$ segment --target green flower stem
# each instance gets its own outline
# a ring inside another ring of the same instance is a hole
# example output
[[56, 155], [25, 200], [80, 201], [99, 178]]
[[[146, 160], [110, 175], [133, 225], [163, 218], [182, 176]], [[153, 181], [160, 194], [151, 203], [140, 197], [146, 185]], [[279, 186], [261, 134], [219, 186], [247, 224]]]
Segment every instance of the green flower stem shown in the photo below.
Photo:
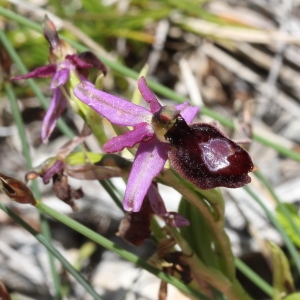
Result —
[[103, 125], [102, 118], [97, 112], [87, 105], [82, 102], [74, 95], [73, 91], [76, 86], [80, 83], [80, 79], [75, 71], [70, 71], [69, 78], [64, 88], [62, 88], [64, 94], [70, 105], [76, 113], [80, 115], [86, 124], [90, 129], [97, 140], [101, 147], [107, 140]]
[[174, 277], [166, 274], [160, 270], [154, 267], [147, 262], [142, 260], [142, 259], [118, 246], [104, 237], [98, 234], [86, 227], [72, 219], [58, 212], [41, 202], [37, 200], [36, 205], [37, 209], [50, 216], [60, 222], [80, 233], [91, 240], [109, 250], [117, 254], [123, 258], [137, 265], [153, 274], [159, 278], [175, 286], [183, 292], [203, 300], [208, 299], [197, 292], [192, 290], [180, 281]]
[[298, 252], [295, 246], [287, 235], [286, 233], [280, 224], [268, 209], [263, 202], [252, 190], [249, 186], [245, 186], [244, 188], [247, 193], [259, 204], [264, 211], [268, 218], [271, 222], [276, 228], [280, 234], [290, 254], [293, 259], [299, 274], [300, 274], [300, 257]]
[[270, 285], [259, 276], [250, 268], [242, 261], [238, 258], [235, 258], [235, 262], [236, 268], [255, 284], [257, 286], [263, 291], [270, 297], [272, 298], [274, 294], [274, 291], [272, 286]]
[[[267, 139], [255, 132], [254, 133], [253, 138], [263, 144], [269, 147], [275, 149], [279, 153], [296, 161], [300, 161], [300, 154], [292, 150], [282, 146]], [[30, 28], [39, 32], [43, 31], [42, 30], [41, 26], [21, 16], [20, 15], [2, 7], [0, 7], [0, 14], [6, 17]], [[167, 88], [149, 79], [148, 83], [151, 88], [158, 93], [167, 98], [174, 100], [178, 102], [183, 102], [187, 100], [186, 98]], [[119, 63], [106, 58], [101, 56], [100, 59], [108, 66], [113, 70], [123, 75], [134, 79], [138, 79], [138, 73], [124, 66]], [[205, 115], [209, 116], [218, 121], [223, 125], [232, 129], [234, 125], [232, 121], [213, 111], [206, 107], [201, 107], [201, 113]], [[85, 51], [88, 49], [86, 47], [80, 44], [70, 40], [64, 37], [63, 38], [71, 44], [79, 51]]]
[[175, 228], [168, 227], [167, 229], [176, 241], [180, 247], [184, 254], [183, 258], [190, 267], [194, 278], [200, 283], [204, 281], [208, 284], [214, 287], [225, 295], [226, 295], [227, 299], [234, 300], [251, 300], [252, 298], [246, 293], [237, 280], [232, 281], [227, 278], [223, 273], [216, 269], [205, 265], [193, 252], [193, 251], [188, 244], [182, 237], [179, 233]]
[[[23, 153], [26, 162], [27, 170], [32, 168], [29, 145], [26, 137], [26, 133], [24, 128], [24, 124], [18, 107], [17, 100], [14, 93], [10, 83], [5, 82], [4, 86], [9, 99], [14, 120], [18, 129], [19, 135], [21, 141]], [[55, 267], [53, 255], [48, 250], [48, 254], [51, 271], [56, 293], [55, 298], [58, 300], [62, 298], [62, 291], [59, 276], [57, 272]], [[40, 213], [40, 219], [41, 229], [43, 234], [48, 241], [51, 241], [51, 235], [49, 225], [46, 219], [42, 213]], [[34, 180], [32, 183], [32, 189], [35, 197], [40, 197], [40, 192], [38, 188], [37, 182]]]
[[219, 218], [216, 220], [211, 212], [205, 203], [193, 189], [195, 188], [191, 183], [180, 177], [177, 173], [167, 170], [168, 171], [163, 171], [159, 177], [166, 185], [171, 186], [176, 190], [186, 199], [197, 209], [204, 219], [207, 225], [209, 231], [215, 244], [215, 250], [218, 255], [218, 260], [224, 275], [231, 280], [235, 280], [235, 275], [234, 258], [232, 253], [231, 246], [229, 239], [224, 229], [224, 218], [223, 207], [221, 211]]
[[95, 291], [81, 274], [76, 271], [72, 266], [53, 246], [45, 237], [45, 236], [41, 234], [35, 230], [27, 223], [6, 206], [0, 202], [0, 209], [2, 210], [31, 234], [43, 245], [45, 246], [47, 250], [53, 254], [62, 264], [65, 268], [78, 282], [80, 284], [85, 288], [87, 292], [93, 296], [95, 300], [100, 300], [102, 299]]

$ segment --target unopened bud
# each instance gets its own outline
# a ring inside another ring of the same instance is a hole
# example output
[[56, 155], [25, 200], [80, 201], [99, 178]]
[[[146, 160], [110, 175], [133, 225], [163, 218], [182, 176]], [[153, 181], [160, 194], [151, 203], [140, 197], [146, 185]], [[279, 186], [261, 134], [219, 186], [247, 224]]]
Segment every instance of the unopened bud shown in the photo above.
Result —
[[1, 173], [0, 174], [0, 188], [10, 199], [19, 203], [26, 204], [30, 204], [35, 205], [36, 201], [31, 191], [26, 185], [26, 184], [14, 178], [5, 175]]

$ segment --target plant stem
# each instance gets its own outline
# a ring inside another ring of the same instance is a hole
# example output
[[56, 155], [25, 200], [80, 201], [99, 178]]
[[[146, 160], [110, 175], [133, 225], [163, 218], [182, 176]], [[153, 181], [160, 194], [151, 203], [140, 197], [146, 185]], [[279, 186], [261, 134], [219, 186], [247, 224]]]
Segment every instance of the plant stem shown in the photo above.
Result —
[[[4, 84], [6, 92], [8, 96], [10, 102], [12, 114], [13, 114], [14, 120], [18, 129], [19, 135], [22, 145], [23, 155], [25, 159], [26, 163], [27, 169], [31, 169], [32, 167], [29, 144], [26, 137], [26, 133], [24, 128], [24, 124], [18, 107], [17, 100], [14, 93], [10, 83], [5, 82]], [[48, 254], [51, 271], [56, 293], [55, 298], [57, 300], [62, 299], [62, 291], [59, 276], [55, 267], [53, 255], [48, 250]], [[51, 235], [49, 225], [46, 219], [42, 213], [40, 215], [40, 221], [42, 232], [46, 239], [50, 242], [51, 240]], [[36, 198], [40, 198], [40, 192], [36, 181], [32, 181], [32, 189], [34, 194]], [[0, 36], [1, 38], [1, 31]]]
[[218, 259], [224, 273], [230, 280], [234, 280], [235, 276], [234, 260], [229, 239], [224, 230], [223, 223], [224, 217], [223, 212], [219, 212], [219, 219], [215, 220], [212, 214], [199, 196], [193, 190], [189, 185], [193, 185], [184, 179], [180, 177], [177, 178], [178, 175], [169, 170], [163, 172], [159, 178], [167, 185], [172, 187], [176, 190], [194, 206], [199, 212], [205, 220], [209, 231], [215, 244], [216, 251], [218, 255]]
[[211, 285], [226, 295], [227, 299], [234, 300], [251, 300], [252, 298], [246, 293], [237, 280], [231, 281], [223, 274], [218, 270], [209, 266], [204, 265], [201, 261], [195, 254], [188, 244], [182, 237], [179, 233], [175, 228], [168, 227], [167, 229], [176, 241], [182, 250], [183, 254], [184, 254], [183, 258], [190, 267], [194, 278], [200, 282], [205, 281], [206, 283]]
[[76, 271], [72, 266], [53, 246], [45, 237], [45, 236], [41, 234], [35, 230], [27, 223], [23, 220], [6, 206], [0, 202], [0, 208], [16, 222], [19, 224], [37, 239], [41, 244], [45, 246], [47, 250], [53, 254], [62, 264], [66, 269], [86, 290], [89, 293], [93, 296], [95, 300], [102, 300], [102, 299], [95, 291], [81, 274]]
[[244, 188], [249, 195], [260, 205], [266, 214], [268, 218], [271, 222], [276, 228], [280, 234], [290, 254], [293, 259], [299, 274], [300, 274], [300, 257], [298, 252], [295, 246], [287, 235], [286, 233], [280, 224], [268, 209], [264, 204], [262, 200], [255, 194], [249, 186], [245, 186]]
[[259, 276], [250, 268], [242, 261], [238, 258], [236, 256], [235, 260], [235, 264], [238, 270], [241, 272], [257, 286], [263, 291], [270, 297], [272, 298], [274, 294], [274, 291], [272, 286], [271, 286]]
[[91, 240], [109, 250], [117, 254], [123, 258], [137, 265], [153, 274], [159, 278], [175, 286], [183, 292], [189, 295], [195, 296], [199, 299], [207, 300], [208, 298], [198, 292], [191, 289], [183, 283], [174, 277], [166, 274], [160, 270], [154, 267], [147, 262], [141, 259], [132, 253], [125, 250], [109, 240], [93, 231], [72, 219], [54, 210], [48, 206], [41, 202], [37, 200], [35, 207], [41, 211], [69, 227], [80, 233]]
[[290, 222], [291, 226], [292, 227], [294, 232], [299, 236], [300, 236], [300, 227], [295, 224], [294, 219], [290, 214], [288, 209], [286, 207], [281, 201], [272, 187], [263, 175], [261, 171], [257, 170], [259, 171], [254, 172], [254, 174], [265, 186], [268, 190], [271, 195], [275, 201], [279, 209], [281, 210], [285, 217], [288, 222]]

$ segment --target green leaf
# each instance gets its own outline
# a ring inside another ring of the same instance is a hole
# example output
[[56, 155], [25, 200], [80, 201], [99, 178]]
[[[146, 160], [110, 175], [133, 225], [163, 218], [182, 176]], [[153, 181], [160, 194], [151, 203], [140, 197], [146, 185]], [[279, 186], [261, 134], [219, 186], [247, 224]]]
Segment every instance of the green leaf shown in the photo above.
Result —
[[207, 265], [217, 267], [216, 255], [213, 252], [212, 247], [212, 236], [207, 225], [205, 220], [198, 210], [196, 210], [194, 206], [189, 203], [186, 199], [182, 198], [179, 207], [178, 212], [190, 221], [190, 226], [184, 226], [180, 228], [180, 231], [185, 240], [189, 243], [190, 247], [194, 250], [198, 257]]
[[[294, 229], [291, 224], [291, 220], [287, 220], [286, 216], [282, 210], [278, 205], [276, 209], [276, 213], [275, 217], [285, 230], [285, 231], [290, 238], [297, 247], [300, 247], [300, 237]], [[295, 205], [288, 203], [282, 203], [288, 211], [289, 212], [289, 216], [297, 227], [300, 228], [300, 217], [298, 214], [297, 208]]]
[[181, 176], [172, 169], [166, 170], [157, 179], [164, 184], [171, 186], [176, 190], [183, 195], [183, 196], [190, 204], [194, 206], [194, 209], [198, 210], [207, 225], [208, 229], [207, 229], [214, 243], [214, 249], [216, 257], [219, 263], [220, 269], [230, 280], [234, 280], [235, 276], [234, 258], [233, 256], [229, 239], [224, 229], [224, 200], [219, 189], [206, 190], [206, 191], [198, 189], [190, 182], [181, 177]]
[[[219, 269], [217, 259], [217, 255], [212, 248], [214, 244], [212, 238], [211, 234], [204, 218], [195, 207], [190, 204], [186, 199], [182, 198], [179, 207], [178, 212], [190, 221], [190, 226], [186, 226], [180, 227], [180, 231], [182, 236], [188, 242], [190, 246], [198, 257], [205, 265]], [[224, 299], [224, 296], [218, 291], [211, 286], [211, 291], [214, 295], [214, 299]]]
[[66, 163], [70, 165], [74, 165], [85, 164], [87, 161], [88, 158], [89, 162], [93, 164], [100, 161], [103, 155], [103, 154], [91, 152], [73, 152], [69, 154], [66, 159]]
[[283, 300], [299, 300], [300, 298], [300, 293], [298, 292], [299, 293], [294, 293], [287, 296], [288, 297], [283, 298]]
[[269, 249], [271, 253], [272, 262], [273, 268], [273, 279], [274, 293], [273, 300], [279, 300], [283, 298], [281, 297], [292, 293], [295, 289], [293, 279], [290, 270], [289, 262], [284, 253], [276, 244], [272, 242], [268, 242]]

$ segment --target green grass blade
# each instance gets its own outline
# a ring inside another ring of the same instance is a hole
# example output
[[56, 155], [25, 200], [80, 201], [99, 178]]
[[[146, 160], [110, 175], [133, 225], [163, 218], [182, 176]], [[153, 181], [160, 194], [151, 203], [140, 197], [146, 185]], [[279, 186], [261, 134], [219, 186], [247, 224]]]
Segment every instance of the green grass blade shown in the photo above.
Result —
[[271, 285], [270, 285], [259, 276], [250, 268], [242, 261], [238, 258], [236, 256], [235, 260], [235, 264], [237, 269], [242, 273], [258, 287], [263, 291], [269, 296], [272, 297], [274, 293], [274, 291]]
[[[23, 153], [26, 163], [28, 169], [32, 169], [32, 164], [30, 154], [30, 150], [28, 142], [26, 137], [26, 133], [24, 128], [24, 124], [17, 104], [17, 100], [14, 93], [10, 83], [5, 83], [4, 86], [9, 99], [14, 120], [18, 129], [19, 135], [20, 141], [21, 139]], [[52, 254], [48, 250], [49, 262], [51, 271], [56, 293], [55, 298], [57, 300], [62, 299], [62, 291], [59, 276], [56, 270]], [[41, 229], [43, 234], [45, 238], [49, 241], [51, 240], [51, 235], [49, 225], [46, 219], [42, 213], [40, 213], [40, 219]], [[40, 197], [40, 192], [36, 181], [32, 181], [32, 189], [35, 197]]]
[[91, 286], [82, 275], [75, 270], [72, 266], [52, 245], [43, 235], [33, 229], [29, 224], [24, 221], [17, 215], [6, 206], [2, 203], [0, 201], [0, 209], [2, 210], [8, 215], [16, 222], [22, 226], [24, 228], [38, 240], [41, 244], [45, 246], [47, 250], [51, 252], [62, 264], [71, 275], [85, 288], [87, 292], [93, 296], [95, 300], [102, 300], [102, 299]]
[[292, 227], [294, 232], [300, 237], [300, 228], [295, 224], [294, 219], [290, 214], [289, 210], [287, 209], [285, 205], [284, 206], [276, 193], [272, 187], [260, 171], [256, 171], [255, 173], [254, 171], [254, 175], [263, 183], [270, 193], [275, 201], [277, 205], [280, 209], [285, 217], [290, 223], [291, 227]]
[[102, 236], [79, 223], [65, 215], [58, 212], [41, 202], [37, 201], [36, 207], [41, 211], [46, 214], [69, 227], [80, 233], [91, 240], [109, 250], [117, 254], [126, 260], [131, 262], [153, 274], [159, 278], [173, 285], [183, 292], [192, 296], [197, 297], [197, 299], [209, 300], [208, 298], [201, 294], [191, 289], [186, 285], [180, 281], [176, 278], [167, 274], [156, 268], [147, 262], [141, 259], [137, 256], [125, 250], [109, 240]]
[[290, 254], [293, 259], [299, 274], [300, 274], [300, 256], [295, 246], [287, 235], [285, 231], [281, 225], [272, 214], [268, 209], [263, 202], [252, 190], [249, 186], [245, 186], [244, 188], [247, 193], [259, 204], [264, 211], [268, 218], [271, 222], [276, 228], [280, 234]]

